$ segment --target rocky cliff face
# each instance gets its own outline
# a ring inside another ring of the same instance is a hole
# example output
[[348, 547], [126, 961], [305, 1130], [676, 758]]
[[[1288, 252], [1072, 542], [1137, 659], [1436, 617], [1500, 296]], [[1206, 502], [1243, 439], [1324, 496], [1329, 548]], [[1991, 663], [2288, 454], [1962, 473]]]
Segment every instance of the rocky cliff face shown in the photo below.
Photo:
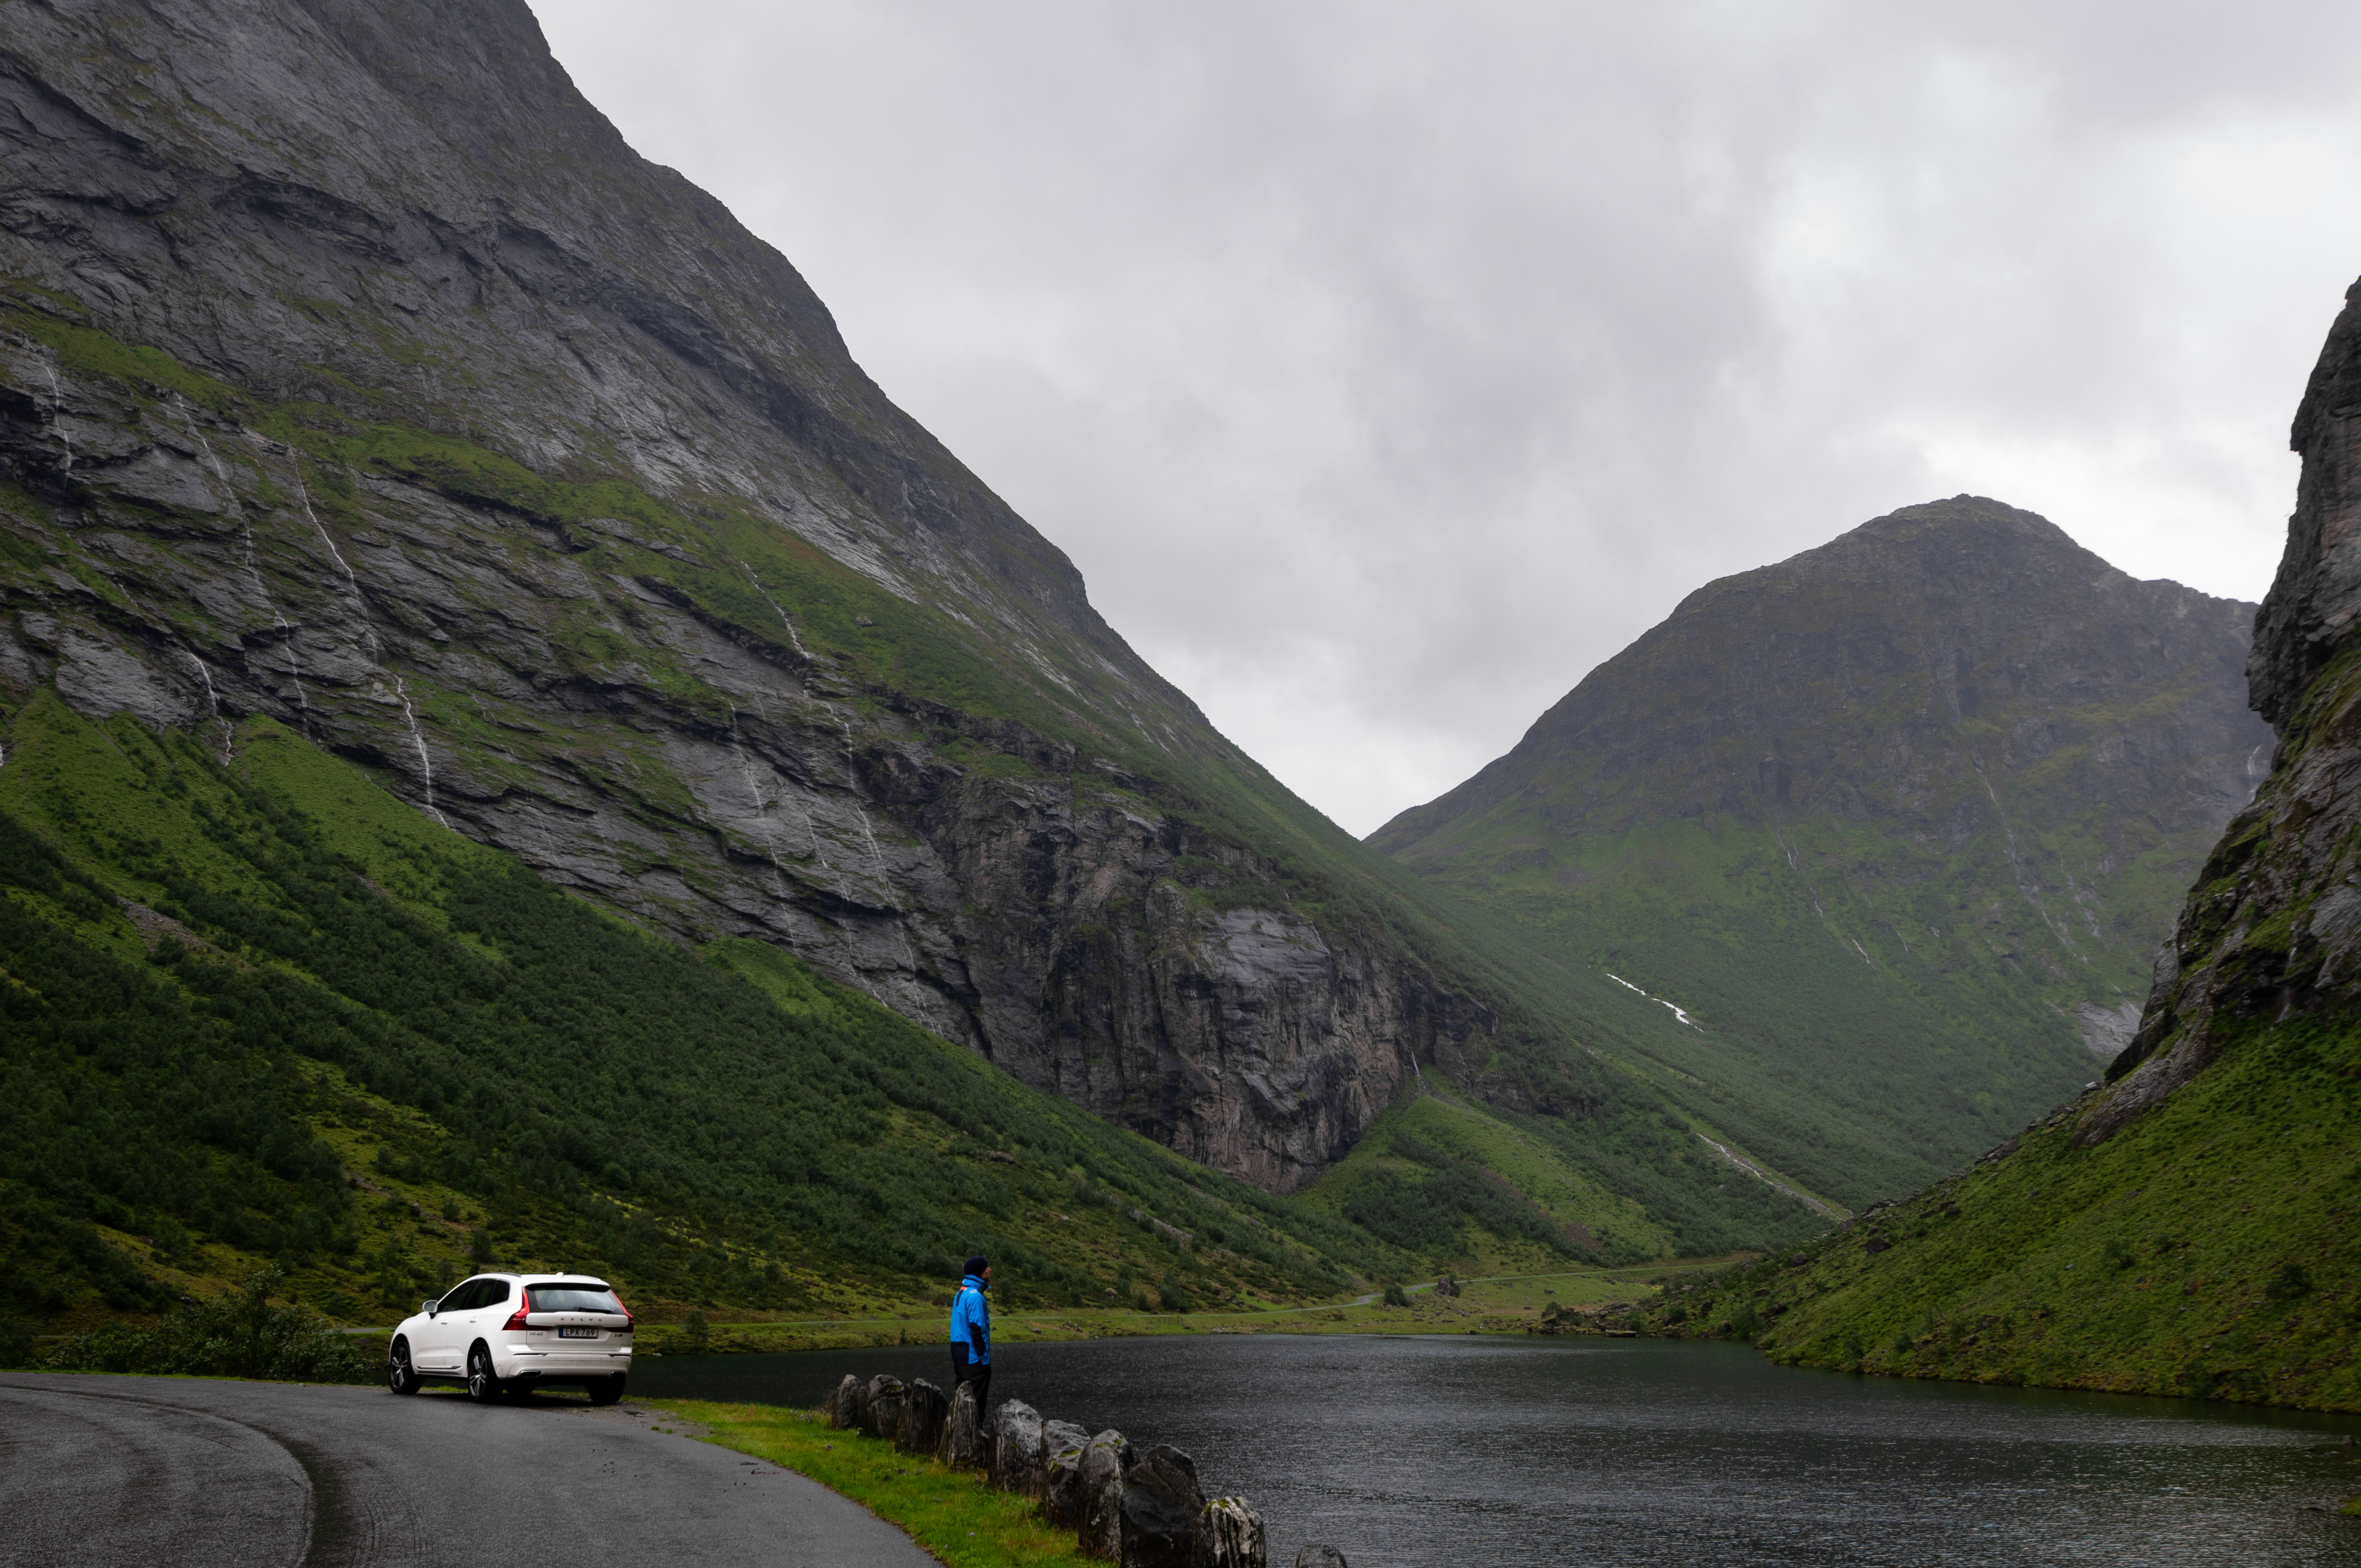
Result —
[[64, 0], [11, 6], [0, 48], [0, 674], [16, 695], [47, 684], [81, 711], [194, 728], [262, 712], [362, 762], [436, 818], [686, 941], [745, 936], [782, 944], [1019, 1076], [1267, 1188], [1291, 1189], [1346, 1147], [1420, 1063], [1480, 1063], [1493, 1013], [1377, 927], [1298, 904], [1356, 880], [1356, 850], [1222, 739], [1096, 616], [1071, 564], [886, 399], [851, 359], [827, 312], [787, 263], [678, 174], [642, 161], [573, 89], [522, 3]]
[[2158, 967], [2137, 1034], [2109, 1069], [2110, 1086], [2081, 1118], [2079, 1137], [2100, 1143], [2149, 1113], [2215, 1060], [2242, 1025], [2348, 1018], [2361, 992], [2361, 813], [2348, 784], [2361, 748], [2361, 543], [2355, 537], [2361, 504], [2361, 313], [2357, 282], [2330, 332], [2293, 422], [2290, 443], [2303, 465], [2281, 565], [2259, 615], [2249, 670], [2254, 707], [2272, 725], [2279, 744], [2272, 772], [2252, 802], [2230, 823], [2191, 892]]
[[[1415, 869], [1551, 933], [1565, 948], [1686, 1007], [1728, 1047], [1718, 1068], [1683, 1067], [1712, 1082], [1759, 1071], [1804, 1093], [1872, 1073], [1887, 1107], [1945, 1104], [1972, 1083], [1982, 1109], [1960, 1104], [1901, 1135], [1885, 1174], [1930, 1176], [2023, 1123], [2121, 1049], [2136, 1019], [2153, 954], [2209, 844], [2251, 795], [2270, 756], [2270, 732], [2246, 709], [2243, 676], [2255, 607], [2120, 573], [2040, 517], [1977, 497], [1899, 510], [1791, 560], [1708, 585], [1541, 718], [1515, 749], [1448, 795], [1390, 823], [1371, 840]], [[1879, 1193], [1861, 1166], [1839, 1190]]]

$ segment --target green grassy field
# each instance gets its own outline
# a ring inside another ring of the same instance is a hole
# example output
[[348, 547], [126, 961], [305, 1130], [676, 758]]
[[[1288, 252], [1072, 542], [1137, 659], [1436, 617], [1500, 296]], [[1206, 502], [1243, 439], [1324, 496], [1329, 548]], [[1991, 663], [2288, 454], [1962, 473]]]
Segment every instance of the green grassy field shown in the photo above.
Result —
[[[1336, 1301], [1243, 1311], [1146, 1312], [1134, 1310], [994, 1311], [995, 1341], [1016, 1343], [1164, 1335], [1251, 1333], [1522, 1332], [1541, 1329], [1552, 1308], [1564, 1314], [1565, 1332], [1614, 1323], [1653, 1301], [1668, 1284], [1731, 1267], [1739, 1259], [1726, 1256], [1620, 1268], [1583, 1268], [1491, 1277], [1451, 1277], [1455, 1291], [1446, 1295], [1433, 1279], [1403, 1286], [1408, 1306], [1387, 1305], [1378, 1291]], [[694, 1337], [677, 1321], [642, 1332], [642, 1346], [661, 1354], [753, 1353], [933, 1344], [943, 1338], [948, 1302], [931, 1302], [869, 1315], [822, 1319], [763, 1318], [736, 1313], [710, 1319]]]
[[708, 1441], [808, 1476], [905, 1530], [918, 1545], [950, 1568], [1082, 1568], [1093, 1561], [1081, 1554], [1072, 1534], [1048, 1527], [1031, 1502], [991, 1488], [980, 1472], [952, 1468], [936, 1458], [901, 1453], [890, 1442], [832, 1428], [815, 1411], [688, 1400], [637, 1401], [665, 1418], [661, 1429]]

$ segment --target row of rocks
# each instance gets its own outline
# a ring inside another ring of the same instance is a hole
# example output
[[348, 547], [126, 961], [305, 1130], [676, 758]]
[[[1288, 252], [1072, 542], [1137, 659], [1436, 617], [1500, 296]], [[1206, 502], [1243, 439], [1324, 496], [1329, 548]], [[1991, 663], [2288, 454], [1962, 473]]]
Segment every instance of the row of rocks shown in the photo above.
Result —
[[[1267, 1544], [1260, 1518], [1243, 1497], [1204, 1497], [1191, 1456], [1167, 1444], [1139, 1445], [1112, 1429], [1093, 1435], [1074, 1423], [1048, 1420], [1022, 1400], [1003, 1400], [986, 1417], [970, 1383], [949, 1395], [924, 1378], [906, 1383], [887, 1374], [862, 1379], [848, 1373], [821, 1407], [831, 1426], [891, 1442], [905, 1452], [935, 1457], [952, 1466], [985, 1471], [993, 1486], [1034, 1499], [1052, 1527], [1073, 1530], [1083, 1553], [1134, 1568], [1268, 1568]], [[1347, 1568], [1343, 1554], [1329, 1546], [1306, 1546], [1294, 1568]]]

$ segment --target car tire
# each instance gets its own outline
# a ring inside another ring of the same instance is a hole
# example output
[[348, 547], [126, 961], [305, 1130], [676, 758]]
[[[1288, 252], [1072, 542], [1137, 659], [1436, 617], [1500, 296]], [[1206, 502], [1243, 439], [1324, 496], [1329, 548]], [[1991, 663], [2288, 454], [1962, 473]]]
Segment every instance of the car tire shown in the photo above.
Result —
[[627, 1378], [622, 1373], [602, 1378], [591, 1380], [588, 1387], [590, 1402], [595, 1406], [613, 1406], [623, 1398]]
[[470, 1397], [479, 1403], [490, 1403], [499, 1399], [502, 1391], [502, 1384], [494, 1370], [488, 1350], [479, 1343], [470, 1351], [467, 1362], [467, 1389]]
[[398, 1339], [391, 1345], [389, 1357], [388, 1387], [397, 1395], [414, 1395], [419, 1392], [422, 1385], [412, 1361], [410, 1350], [406, 1341]]

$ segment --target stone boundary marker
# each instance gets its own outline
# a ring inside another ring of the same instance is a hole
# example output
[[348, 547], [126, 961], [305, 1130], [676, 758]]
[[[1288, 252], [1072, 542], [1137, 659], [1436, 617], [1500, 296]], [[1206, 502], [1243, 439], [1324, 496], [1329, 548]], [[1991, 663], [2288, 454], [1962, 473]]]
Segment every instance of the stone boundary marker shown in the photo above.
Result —
[[[908, 1384], [885, 1374], [863, 1379], [848, 1373], [820, 1408], [832, 1427], [892, 1442], [904, 1452], [938, 1457], [951, 1466], [985, 1471], [993, 1487], [1031, 1498], [1052, 1527], [1073, 1531], [1082, 1552], [1131, 1568], [1268, 1568], [1263, 1523], [1246, 1497], [1203, 1497], [1191, 1456], [1167, 1445], [1137, 1446], [1112, 1429], [1093, 1436], [1072, 1423], [1047, 1420], [1022, 1401], [1004, 1400], [985, 1418], [968, 1383], [949, 1396], [924, 1378]], [[1309, 1545], [1299, 1553], [1293, 1568], [1349, 1568], [1343, 1554], [1331, 1546]]]

